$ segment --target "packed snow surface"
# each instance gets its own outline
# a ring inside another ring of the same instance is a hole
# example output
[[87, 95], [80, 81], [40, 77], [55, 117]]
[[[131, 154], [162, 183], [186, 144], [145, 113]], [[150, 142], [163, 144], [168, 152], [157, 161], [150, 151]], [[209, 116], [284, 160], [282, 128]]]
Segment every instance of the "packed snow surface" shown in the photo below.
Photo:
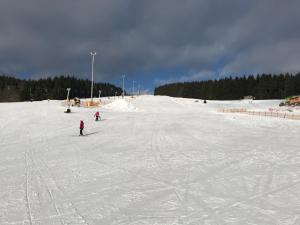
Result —
[[[219, 107], [244, 107], [250, 104], [253, 109], [265, 109], [278, 106], [279, 101], [256, 101], [249, 103], [238, 101], [210, 101], [206, 104], [190, 99], [184, 99], [156, 96], [142, 96], [135, 99], [126, 99], [124, 111], [124, 100], [119, 100], [106, 107], [95, 109], [73, 107], [70, 114], [63, 113], [66, 109], [57, 101], [13, 103], [0, 103], [0, 224], [40, 225], [67, 224], [112, 225], [120, 224], [125, 225], [177, 225], [181, 224], [208, 225], [300, 225], [300, 121], [235, 114], [217, 113]], [[85, 136], [79, 137], [79, 120], [85, 120]], [[100, 111], [101, 121], [95, 122], [93, 116], [96, 110]], [[127, 101], [136, 108], [143, 109], [138, 111], [128, 109]]]

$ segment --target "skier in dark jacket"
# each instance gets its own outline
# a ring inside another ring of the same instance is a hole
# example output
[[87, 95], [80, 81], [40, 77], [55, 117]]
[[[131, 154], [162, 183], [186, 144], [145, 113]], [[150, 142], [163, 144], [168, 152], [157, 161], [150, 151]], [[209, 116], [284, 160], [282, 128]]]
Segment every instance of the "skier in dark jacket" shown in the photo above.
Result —
[[81, 119], [80, 124], [80, 128], [79, 126], [80, 130], [80, 135], [83, 135], [84, 123]]

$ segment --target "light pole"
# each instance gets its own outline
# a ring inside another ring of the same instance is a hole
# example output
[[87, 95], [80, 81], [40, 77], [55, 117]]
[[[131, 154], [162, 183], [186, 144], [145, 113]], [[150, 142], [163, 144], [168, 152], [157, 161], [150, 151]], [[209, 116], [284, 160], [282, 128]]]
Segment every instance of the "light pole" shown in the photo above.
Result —
[[125, 75], [122, 75], [123, 81], [123, 87], [122, 98], [124, 98], [125, 93], [124, 89], [124, 85]]
[[96, 54], [96, 52], [90, 52], [90, 53], [92, 57], [92, 74], [91, 89], [91, 102], [93, 102], [93, 79], [94, 81], [93, 76], [93, 70], [94, 62], [94, 58]]
[[99, 102], [101, 102], [101, 97], [100, 99], [101, 95], [101, 90], [99, 90]]
[[133, 80], [132, 95], [133, 97], [134, 95], [134, 85], [135, 81]]
[[29, 90], [30, 90], [30, 101], [32, 102], [33, 101], [32, 97], [31, 88], [31, 86]]

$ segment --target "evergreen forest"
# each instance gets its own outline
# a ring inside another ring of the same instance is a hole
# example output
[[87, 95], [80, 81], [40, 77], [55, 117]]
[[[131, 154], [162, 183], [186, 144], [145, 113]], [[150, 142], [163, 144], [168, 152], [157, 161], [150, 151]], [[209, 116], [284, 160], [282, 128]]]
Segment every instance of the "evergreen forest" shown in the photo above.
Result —
[[[89, 98], [91, 95], [91, 81], [89, 80], [80, 79], [70, 76], [60, 76], [52, 78], [41, 79], [35, 80], [28, 80], [20, 79], [13, 77], [4, 75], [0, 77], [0, 102], [30, 101], [31, 100], [37, 101], [41, 100], [52, 99], [59, 100], [66, 99], [67, 95], [67, 88], [71, 88], [70, 94], [70, 98], [78, 97], [79, 98]], [[111, 84], [107, 83], [94, 83], [93, 88], [93, 96], [98, 97], [99, 95], [99, 90], [101, 90], [101, 96], [107, 96], [122, 95], [122, 89]]]
[[291, 74], [287, 73], [285, 74], [263, 74], [254, 76], [254, 75], [239, 77], [229, 77], [217, 80], [185, 82], [166, 84], [155, 88], [154, 93], [156, 95], [163, 95], [175, 97], [191, 98], [213, 100], [234, 100], [241, 99], [245, 96], [252, 96], [256, 99], [282, 99], [294, 95], [300, 95], [300, 73], [296, 74]]

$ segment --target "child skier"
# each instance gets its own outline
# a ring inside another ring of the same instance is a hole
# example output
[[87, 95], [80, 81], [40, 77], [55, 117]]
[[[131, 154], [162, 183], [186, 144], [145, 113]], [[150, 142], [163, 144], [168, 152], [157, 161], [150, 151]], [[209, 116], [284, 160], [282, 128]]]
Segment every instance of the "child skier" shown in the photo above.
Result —
[[97, 122], [100, 116], [98, 111], [97, 111], [94, 116], [95, 116], [96, 119], [95, 119]]
[[80, 135], [82, 136], [83, 135], [84, 123], [81, 119], [80, 124], [80, 128], [79, 126], [80, 130]]

